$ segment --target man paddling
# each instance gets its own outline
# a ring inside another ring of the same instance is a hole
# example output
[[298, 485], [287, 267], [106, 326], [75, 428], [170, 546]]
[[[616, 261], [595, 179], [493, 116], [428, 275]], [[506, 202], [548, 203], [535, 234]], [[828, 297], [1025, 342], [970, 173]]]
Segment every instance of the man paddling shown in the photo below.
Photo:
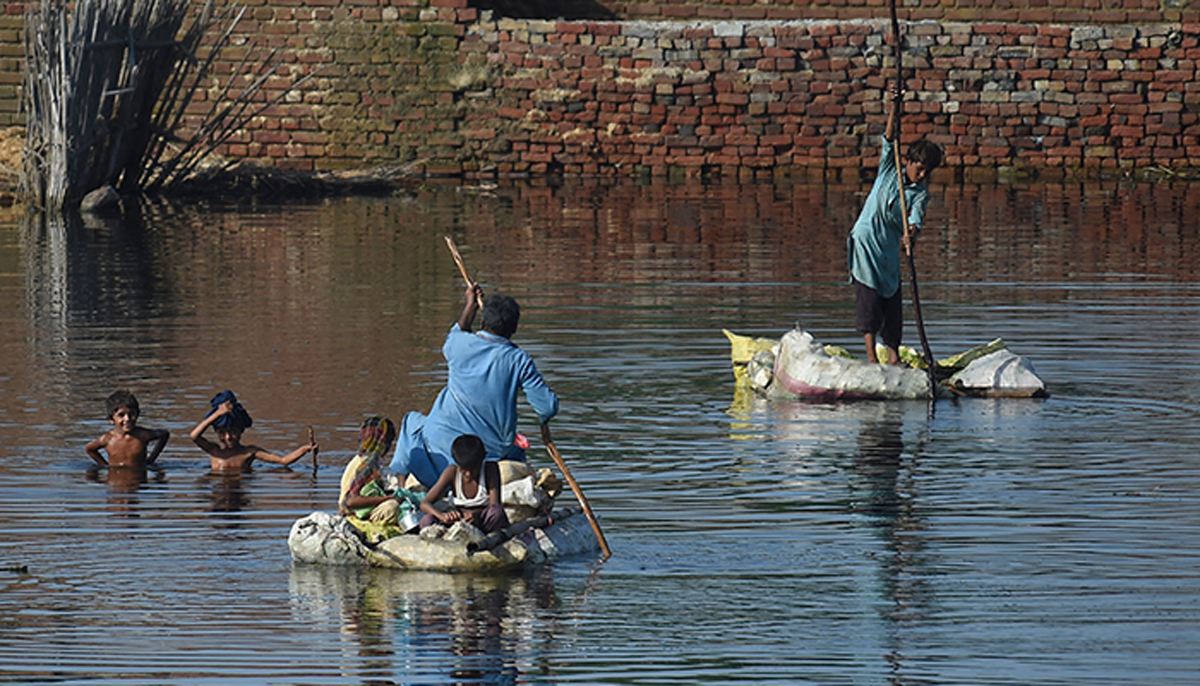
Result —
[[[403, 420], [390, 470], [400, 475], [412, 474], [427, 488], [432, 487], [451, 461], [451, 445], [460, 435], [475, 435], [482, 439], [489, 459], [525, 460], [526, 441], [517, 445], [517, 395], [520, 390], [537, 413], [543, 429], [558, 412], [558, 397], [546, 383], [530, 356], [510, 340], [519, 325], [520, 309], [515, 299], [497, 293], [484, 300], [482, 288], [468, 281], [463, 310], [447, 335], [443, 350], [449, 372], [446, 386], [439, 394], [427, 416], [417, 412], [409, 412]], [[482, 306], [482, 331], [472, 332], [472, 323]]]

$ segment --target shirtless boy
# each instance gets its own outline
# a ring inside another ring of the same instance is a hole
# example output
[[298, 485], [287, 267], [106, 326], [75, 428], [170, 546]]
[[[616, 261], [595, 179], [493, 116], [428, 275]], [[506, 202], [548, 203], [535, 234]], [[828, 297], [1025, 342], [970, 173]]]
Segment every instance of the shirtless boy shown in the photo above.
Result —
[[[169, 440], [169, 432], [164, 429], [153, 430], [137, 426], [140, 409], [136, 397], [129, 391], [122, 390], [114, 393], [106, 399], [107, 416], [114, 427], [87, 445], [85, 450], [99, 465], [118, 468], [144, 469], [155, 461]], [[102, 452], [107, 454], [107, 460]]]
[[[283, 456], [273, 453], [255, 445], [245, 445], [240, 442], [244, 431], [251, 425], [252, 419], [230, 391], [225, 391], [213, 398], [213, 410], [192, 429], [190, 436], [195, 443], [210, 456], [210, 467], [213, 472], [231, 473], [251, 471], [253, 461], [257, 459], [286, 466], [296, 461], [318, 446], [314, 443], [306, 444]], [[214, 424], [219, 442], [215, 443], [202, 435]]]

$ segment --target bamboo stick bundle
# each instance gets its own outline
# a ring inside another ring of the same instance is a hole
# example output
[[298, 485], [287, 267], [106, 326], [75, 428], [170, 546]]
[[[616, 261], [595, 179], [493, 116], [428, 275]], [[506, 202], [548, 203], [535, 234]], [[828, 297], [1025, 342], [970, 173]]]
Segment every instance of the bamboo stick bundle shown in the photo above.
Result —
[[[79, 0], [70, 6], [65, 0], [39, 0], [28, 5], [25, 39], [26, 61], [23, 90], [27, 129], [21, 192], [33, 205], [56, 210], [77, 202], [84, 194], [108, 184], [125, 194], [169, 189], [181, 183], [213, 152], [263, 110], [275, 104], [313, 74], [298, 79], [277, 98], [266, 103], [260, 91], [283, 62], [276, 52], [257, 64], [250, 59], [251, 50], [222, 88], [206, 116], [182, 139], [179, 134], [185, 112], [199, 89], [207, 88], [212, 65], [229, 42], [245, 9], [234, 4], [217, 15], [210, 0], [185, 28], [190, 0]], [[205, 38], [215, 28], [220, 32], [202, 60], [196, 57]]]

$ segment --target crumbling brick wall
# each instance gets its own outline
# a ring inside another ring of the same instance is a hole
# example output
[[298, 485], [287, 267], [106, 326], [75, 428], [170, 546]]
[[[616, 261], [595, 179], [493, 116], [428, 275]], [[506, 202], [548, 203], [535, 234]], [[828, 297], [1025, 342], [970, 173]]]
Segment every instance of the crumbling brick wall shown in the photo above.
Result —
[[[883, 93], [893, 72], [886, 2], [852, 0], [803, 3], [699, 2], [595, 5], [625, 20], [513, 18], [457, 0], [255, 0], [238, 31], [248, 45], [282, 48], [286, 60], [263, 94], [280, 97], [297, 76], [317, 70], [316, 76], [266, 111], [225, 147], [228, 154], [295, 169], [332, 169], [402, 163], [429, 175], [469, 176], [680, 174], [759, 175], [798, 172], [828, 174], [872, 161], [884, 119]], [[1195, 69], [1200, 50], [1200, 14], [1181, 3], [1119, 2], [1021, 3], [927, 2], [901, 2], [907, 67], [905, 139], [925, 135], [944, 146], [950, 167], [989, 171], [1009, 167], [1068, 172], [1137, 167], [1200, 168], [1200, 84]], [[0, 72], [0, 125], [17, 122], [11, 41], [5, 40]], [[6, 23], [0, 30], [15, 40], [20, 30]], [[194, 115], [210, 105], [203, 100], [192, 105]], [[220, 85], [212, 84], [205, 94], [216, 98]]]

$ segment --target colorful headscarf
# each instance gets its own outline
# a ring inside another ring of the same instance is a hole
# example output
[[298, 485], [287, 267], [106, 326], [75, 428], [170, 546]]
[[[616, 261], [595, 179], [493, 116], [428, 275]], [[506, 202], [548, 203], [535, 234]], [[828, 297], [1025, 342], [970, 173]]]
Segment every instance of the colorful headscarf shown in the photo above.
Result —
[[220, 417], [211, 425], [218, 429], [227, 429], [235, 424], [244, 430], [252, 425], [252, 418], [245, 409], [237, 400], [233, 392], [229, 390], [225, 390], [213, 397], [210, 402], [212, 408], [204, 417], [210, 416], [218, 410], [223, 403], [231, 401], [233, 408], [231, 412]]
[[396, 427], [389, 419], [379, 416], [373, 416], [364, 421], [360, 429], [360, 442], [357, 457], [361, 458], [357, 469], [349, 486], [342, 494], [339, 504], [339, 510], [344, 509], [344, 500], [350, 494], [360, 493], [362, 488], [373, 479], [379, 471], [380, 462], [389, 451], [396, 436]]
[[365, 420], [360, 429], [360, 445], [357, 454], [363, 457], [365, 462], [375, 466], [379, 459], [388, 453], [396, 436], [396, 427], [387, 417], [374, 416]]

